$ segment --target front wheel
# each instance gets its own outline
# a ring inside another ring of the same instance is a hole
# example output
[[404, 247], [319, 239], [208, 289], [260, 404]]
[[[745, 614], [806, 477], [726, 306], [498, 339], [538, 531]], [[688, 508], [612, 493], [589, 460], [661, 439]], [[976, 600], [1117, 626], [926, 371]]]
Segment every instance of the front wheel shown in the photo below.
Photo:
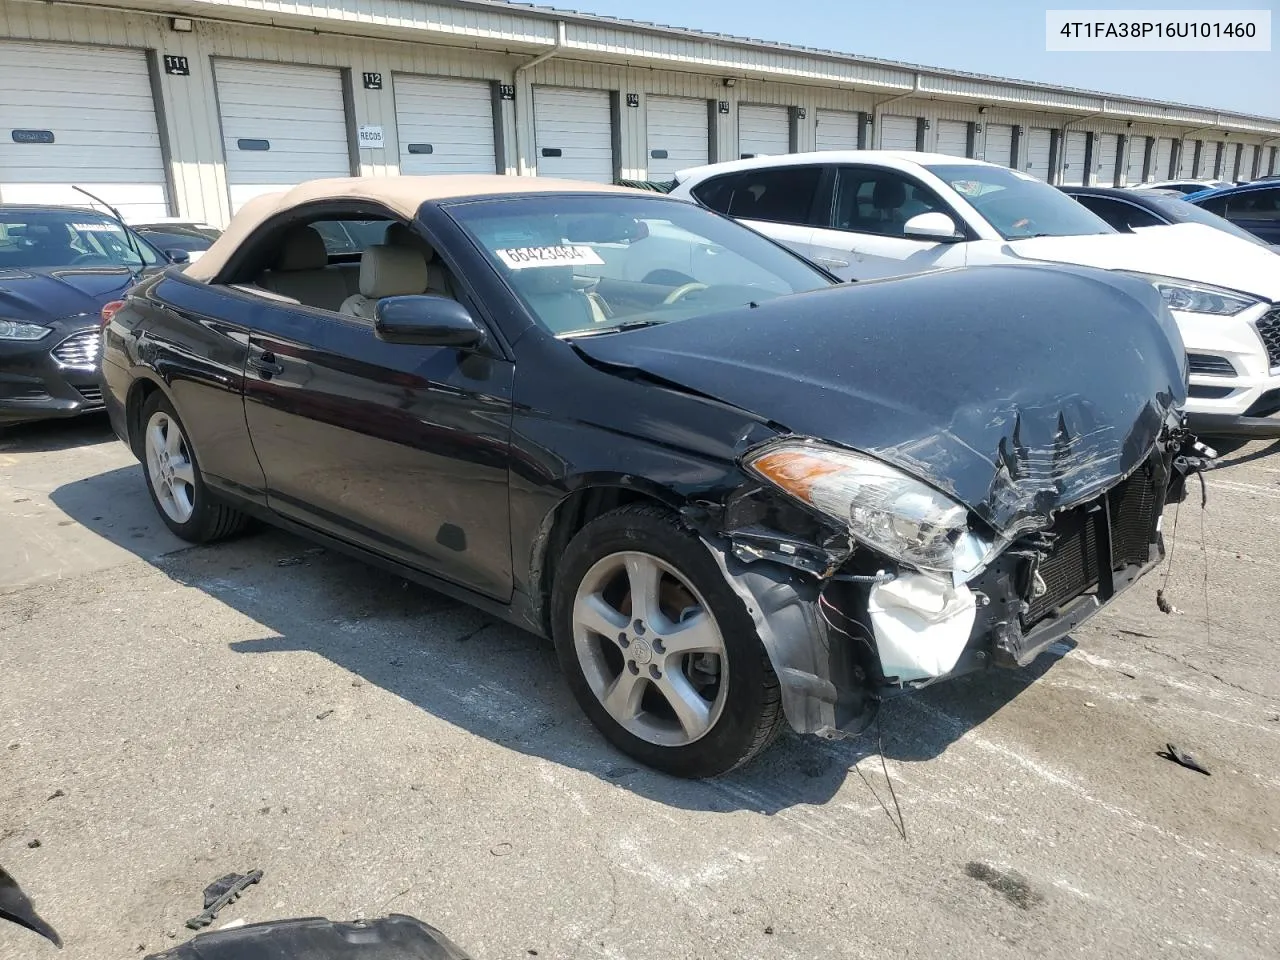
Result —
[[575, 696], [588, 717], [615, 746], [649, 766], [682, 777], [713, 777], [748, 762], [769, 745], [784, 721], [778, 681], [749, 616], [703, 544], [665, 510], [647, 504], [619, 508], [587, 524], [571, 541], [558, 570], [552, 596], [553, 636], [562, 669]]
[[143, 426], [144, 474], [152, 500], [166, 526], [178, 537], [193, 543], [211, 542], [236, 534], [246, 525], [247, 519], [243, 514], [218, 501], [205, 485], [197, 460], [176, 412], [165, 396], [157, 391], [146, 401], [141, 416]]

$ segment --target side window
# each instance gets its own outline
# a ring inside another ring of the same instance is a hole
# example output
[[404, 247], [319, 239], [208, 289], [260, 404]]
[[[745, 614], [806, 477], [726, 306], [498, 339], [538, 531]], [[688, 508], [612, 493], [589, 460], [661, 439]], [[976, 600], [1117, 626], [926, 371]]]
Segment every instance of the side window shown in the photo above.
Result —
[[930, 189], [895, 171], [890, 170], [852, 167], [839, 167], [836, 173], [832, 226], [838, 229], [877, 235], [903, 237], [905, 223], [921, 213], [942, 212], [952, 215], [940, 198]]
[[1252, 220], [1280, 220], [1280, 188], [1257, 190], [1236, 197], [1230, 206], [1233, 214]]
[[1163, 225], [1162, 221], [1147, 211], [1130, 203], [1109, 198], [1089, 196], [1078, 196], [1074, 199], [1096, 214], [1116, 230], [1127, 233], [1138, 228]]
[[756, 170], [724, 176], [701, 185], [692, 191], [697, 199], [711, 209], [736, 218], [798, 224], [811, 224], [815, 197], [822, 179], [822, 167], [786, 167]]
[[727, 215], [732, 201], [734, 186], [742, 175], [735, 173], [711, 179], [693, 188], [691, 192], [698, 201], [716, 212]]
[[1202, 208], [1216, 215], [1226, 217], [1228, 213], [1228, 197], [1217, 197], [1205, 201], [1200, 205]]

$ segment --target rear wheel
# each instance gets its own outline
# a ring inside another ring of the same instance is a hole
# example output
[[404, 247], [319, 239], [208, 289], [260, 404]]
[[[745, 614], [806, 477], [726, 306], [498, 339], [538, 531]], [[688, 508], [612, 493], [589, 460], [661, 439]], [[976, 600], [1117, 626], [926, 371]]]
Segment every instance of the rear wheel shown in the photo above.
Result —
[[167, 527], [180, 538], [195, 543], [211, 542], [233, 535], [244, 528], [248, 519], [241, 513], [218, 501], [205, 485], [195, 455], [176, 412], [164, 394], [156, 392], [145, 403], [140, 418], [143, 425], [143, 469], [151, 498]]
[[683, 777], [712, 777], [744, 764], [768, 746], [783, 724], [779, 684], [750, 618], [705, 547], [666, 510], [645, 504], [617, 509], [589, 523], [572, 540], [559, 567], [553, 592], [553, 632], [559, 659], [573, 693], [587, 715], [615, 746], [649, 766]]

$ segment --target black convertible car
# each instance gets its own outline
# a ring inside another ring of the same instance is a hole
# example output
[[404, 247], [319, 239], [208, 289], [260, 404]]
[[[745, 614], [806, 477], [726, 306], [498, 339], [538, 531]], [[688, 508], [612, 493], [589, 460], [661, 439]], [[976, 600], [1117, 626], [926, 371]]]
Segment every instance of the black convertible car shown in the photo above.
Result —
[[[689, 203], [621, 188], [507, 176], [321, 180], [251, 201], [198, 263], [139, 284], [107, 322], [103, 374], [111, 422], [143, 463], [147, 486], [167, 526], [192, 542], [228, 537], [255, 516], [340, 548], [553, 639], [568, 681], [582, 708], [616, 746], [651, 765], [685, 777], [720, 774], [760, 753], [783, 724], [830, 738], [864, 730], [884, 697], [989, 665], [1024, 665], [1149, 569], [1163, 554], [1158, 526], [1182, 432], [1185, 354], [1171, 316], [1151, 284], [1112, 273], [1058, 266], [992, 266], [848, 286], [744, 226]], [[323, 239], [336, 226], [372, 241], [361, 251], [331, 253]]]
[[104, 305], [121, 297], [130, 283], [172, 262], [135, 233], [127, 234], [117, 221], [89, 209], [4, 204], [0, 206], [0, 425], [78, 414], [102, 408], [98, 371], [100, 344], [100, 314]]

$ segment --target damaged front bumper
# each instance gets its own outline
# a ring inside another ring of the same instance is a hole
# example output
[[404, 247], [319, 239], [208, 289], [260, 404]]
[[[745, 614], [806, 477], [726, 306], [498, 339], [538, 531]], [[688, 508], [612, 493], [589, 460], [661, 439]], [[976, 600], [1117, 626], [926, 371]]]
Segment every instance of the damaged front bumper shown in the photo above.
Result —
[[702, 536], [727, 579], [748, 610], [779, 677], [787, 719], [796, 731], [831, 738], [860, 734], [872, 721], [880, 702], [890, 696], [992, 666], [1022, 667], [1074, 630], [1160, 562], [1165, 555], [1160, 520], [1167, 501], [1181, 498], [1186, 471], [1203, 465], [1175, 453], [1192, 447], [1194, 440], [1181, 436], [1159, 443], [1137, 469], [1095, 499], [1056, 513], [1047, 528], [1020, 536], [965, 585], [954, 585], [889, 563], [867, 551], [855, 550], [837, 570], [818, 571], [785, 537], [767, 550], [758, 532], [747, 538]]

